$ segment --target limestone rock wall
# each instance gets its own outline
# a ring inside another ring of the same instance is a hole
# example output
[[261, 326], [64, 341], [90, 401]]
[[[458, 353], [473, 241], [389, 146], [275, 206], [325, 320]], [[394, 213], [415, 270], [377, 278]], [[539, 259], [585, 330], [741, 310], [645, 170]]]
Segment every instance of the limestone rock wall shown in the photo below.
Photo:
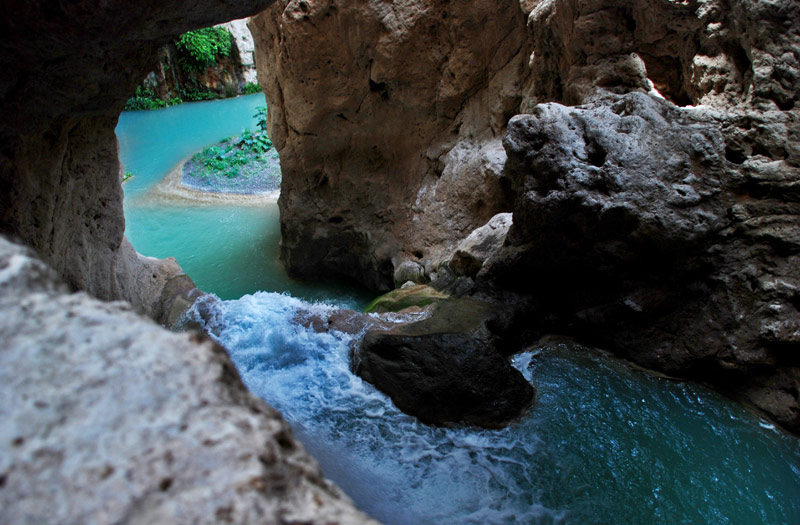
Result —
[[257, 83], [257, 72], [255, 62], [255, 47], [253, 37], [247, 24], [250, 19], [240, 19], [221, 24], [230, 31], [234, 38], [234, 42], [238, 51], [239, 61], [242, 68], [243, 78], [245, 83]]
[[760, 106], [773, 104], [782, 110], [793, 109], [800, 86], [800, 62], [797, 55], [800, 41], [798, 3], [784, 0], [766, 2], [755, 0], [700, 0], [692, 2], [628, 0], [541, 0], [527, 2], [530, 13], [528, 25], [535, 46], [531, 62], [534, 84], [531, 94], [534, 102], [559, 101], [571, 104], [580, 103], [599, 86], [621, 92], [637, 89], [647, 90], [650, 82], [667, 98], [679, 105], [694, 104], [728, 105], [745, 103]]
[[257, 78], [254, 57], [254, 46], [252, 36], [247, 26], [247, 19], [241, 19], [219, 24], [232, 34], [232, 44], [230, 56], [218, 57], [216, 63], [200, 71], [190, 71], [182, 67], [178, 58], [179, 54], [175, 44], [171, 42], [159, 49], [157, 66], [149, 72], [142, 83], [142, 87], [153, 92], [157, 97], [166, 102], [176, 97], [188, 101], [208, 93], [217, 98], [229, 97], [234, 95], [243, 94], [246, 83], [257, 83]]
[[224, 350], [211, 341], [192, 334], [174, 334], [135, 314], [127, 303], [103, 303], [83, 293], [70, 294], [52, 271], [28, 251], [0, 237], [0, 399], [0, 522], [9, 523], [374, 523], [324, 478], [316, 462], [309, 457], [279, 413], [248, 393]]
[[456, 242], [500, 211], [507, 211], [502, 172], [505, 155], [500, 142], [506, 121], [518, 110], [529, 49], [524, 16], [517, 1], [453, 3], [428, 0], [394, 3], [371, 0], [295, 0], [280, 1], [250, 22], [256, 43], [259, 78], [269, 102], [269, 131], [281, 156], [283, 180], [280, 202], [282, 229], [282, 258], [291, 273], [308, 276], [333, 275], [353, 278], [379, 290], [391, 287], [393, 269], [408, 258], [421, 263], [441, 259]]
[[0, 231], [30, 246], [74, 288], [85, 290], [100, 299], [126, 299], [143, 312], [153, 313], [164, 282], [181, 271], [174, 262], [160, 262], [139, 257], [124, 237], [120, 167], [114, 130], [118, 115], [138, 83], [156, 62], [158, 49], [177, 35], [194, 28], [253, 14], [271, 3], [267, 0], [222, 2], [217, 0], [201, 0], [188, 9], [178, 1], [105, 2], [102, 10], [89, 2], [25, 2], [7, 6], [0, 30], [4, 36], [0, 62], [6, 73], [0, 81], [3, 104], [0, 110]]
[[734, 396], [756, 404], [787, 428], [800, 432], [800, 362], [796, 359], [800, 341], [800, 265], [800, 202], [773, 187], [774, 195], [753, 193], [750, 179], [727, 157], [724, 136], [717, 123], [725, 116], [708, 108], [682, 109], [640, 93], [611, 97], [576, 109], [553, 103], [538, 105], [532, 115], [521, 115], [511, 120], [505, 143], [509, 158], [507, 169], [519, 192], [505, 246], [485, 265], [478, 276], [494, 286], [534, 297], [541, 330], [573, 333], [610, 346], [646, 367], [711, 383]]

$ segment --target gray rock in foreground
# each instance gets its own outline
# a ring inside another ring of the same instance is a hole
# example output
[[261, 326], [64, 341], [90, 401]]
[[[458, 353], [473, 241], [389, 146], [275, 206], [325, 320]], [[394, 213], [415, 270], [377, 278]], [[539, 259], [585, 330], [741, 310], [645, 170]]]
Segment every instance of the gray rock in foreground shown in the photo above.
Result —
[[275, 410], [247, 392], [222, 347], [193, 335], [171, 333], [136, 315], [127, 303], [103, 303], [83, 293], [69, 294], [55, 278], [55, 273], [24, 249], [0, 238], [0, 445], [0, 523], [370, 523], [335, 486], [324, 479], [317, 464], [294, 438], [288, 425]]

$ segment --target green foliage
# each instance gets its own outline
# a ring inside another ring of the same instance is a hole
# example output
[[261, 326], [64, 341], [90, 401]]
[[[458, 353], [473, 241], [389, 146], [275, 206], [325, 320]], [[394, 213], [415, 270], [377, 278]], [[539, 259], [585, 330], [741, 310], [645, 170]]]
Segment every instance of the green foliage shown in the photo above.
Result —
[[122, 182], [124, 182], [133, 177], [134, 175], [132, 172], [126, 171], [123, 177]]
[[193, 88], [185, 88], [181, 90], [181, 98], [186, 101], [199, 101], [212, 100], [216, 99], [221, 98], [216, 92], [210, 90], [206, 90]]
[[273, 145], [271, 140], [266, 133], [261, 132], [253, 133], [248, 130], [243, 132], [237, 144], [237, 145], [241, 150], [254, 153], [264, 153], [270, 149]]
[[167, 101], [160, 99], [151, 89], [144, 89], [141, 85], [138, 86], [134, 96], [127, 100], [124, 110], [147, 110], [158, 109], [182, 103], [184, 101], [179, 97], [174, 97]]
[[212, 175], [219, 176], [224, 176], [231, 179], [241, 175], [241, 168], [254, 161], [259, 162], [264, 161], [264, 155], [274, 146], [266, 131], [266, 107], [258, 107], [255, 117], [259, 130], [254, 132], [245, 129], [239, 137], [229, 137], [217, 145], [208, 147], [193, 156], [192, 161], [198, 166], [203, 166], [196, 175], [206, 178]]
[[243, 93], [246, 94], [253, 94], [262, 92], [262, 90], [259, 84], [250, 82], [252, 83], [246, 83], [243, 89]]
[[220, 27], [209, 27], [194, 31], [190, 31], [179, 36], [175, 44], [179, 53], [179, 61], [182, 67], [189, 71], [199, 71], [215, 63], [219, 57], [226, 57], [230, 55], [232, 45], [231, 34], [227, 29]]
[[253, 116], [253, 118], [256, 119], [256, 123], [260, 133], [267, 134], [267, 106], [260, 106], [256, 108], [256, 112]]

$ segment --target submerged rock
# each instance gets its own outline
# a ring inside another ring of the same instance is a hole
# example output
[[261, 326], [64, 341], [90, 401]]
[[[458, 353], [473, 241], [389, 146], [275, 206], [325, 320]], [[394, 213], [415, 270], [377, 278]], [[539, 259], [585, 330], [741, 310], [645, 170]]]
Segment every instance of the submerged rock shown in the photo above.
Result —
[[382, 295], [371, 302], [364, 310], [365, 313], [377, 313], [398, 312], [413, 307], [423, 307], [448, 298], [449, 296], [427, 285], [413, 285], [408, 287], [404, 286]]
[[372, 523], [334, 486], [324, 478], [318, 466], [292, 434], [291, 429], [275, 410], [247, 392], [225, 351], [211, 340], [192, 334], [173, 334], [134, 313], [129, 305], [120, 302], [104, 303], [82, 293], [70, 294], [52, 270], [26, 250], [0, 238], [0, 420], [0, 522], [7, 523]]
[[398, 325], [388, 330], [373, 330], [366, 334], [354, 358], [356, 373], [391, 397], [397, 407], [429, 424], [463, 423], [490, 428], [502, 427], [521, 415], [533, 402], [535, 391], [518, 370], [511, 366], [506, 356], [516, 350], [512, 343], [509, 312], [493, 304], [471, 299], [450, 299], [433, 305], [431, 316], [420, 321]]

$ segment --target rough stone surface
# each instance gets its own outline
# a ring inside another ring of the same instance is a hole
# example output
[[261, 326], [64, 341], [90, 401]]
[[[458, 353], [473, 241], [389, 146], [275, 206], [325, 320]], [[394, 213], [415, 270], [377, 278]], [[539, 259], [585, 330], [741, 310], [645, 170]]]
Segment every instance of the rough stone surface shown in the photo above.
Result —
[[255, 64], [255, 47], [252, 35], [247, 25], [249, 19], [241, 19], [221, 24], [228, 29], [234, 37], [234, 41], [237, 48], [240, 62], [243, 72], [243, 78], [245, 83], [257, 83], [257, 72]]
[[375, 0], [282, 0], [252, 20], [250, 26], [256, 40], [259, 79], [269, 102], [269, 132], [281, 157], [283, 176], [280, 201], [282, 228], [282, 259], [293, 274], [347, 276], [381, 291], [393, 288], [394, 260], [436, 261], [445, 259], [460, 240], [497, 213], [509, 209], [505, 199], [502, 170], [505, 157], [500, 141], [508, 118], [517, 112], [528, 53], [525, 20], [518, 1], [451, 3], [422, 0], [389, 3]]
[[666, 0], [537, 0], [526, 2], [530, 12], [528, 24], [533, 41], [531, 108], [534, 102], [560, 101], [572, 104], [584, 101], [600, 87], [620, 92], [650, 89], [651, 84], [666, 97], [679, 105], [694, 104], [730, 105], [744, 103], [756, 103], [784, 110], [792, 109], [797, 99], [800, 86], [800, 5], [790, 0], [700, 0], [689, 2]]
[[419, 321], [397, 325], [388, 330], [382, 329], [367, 331], [354, 358], [355, 372], [391, 397], [397, 407], [429, 424], [463, 423], [490, 428], [502, 427], [519, 416], [533, 403], [535, 391], [518, 370], [512, 367], [505, 356], [514, 351], [510, 313], [495, 305], [471, 299], [452, 299], [433, 304], [431, 316]]
[[307, 455], [280, 414], [246, 391], [224, 349], [196, 335], [171, 333], [134, 313], [129, 305], [119, 302], [103, 303], [83, 293], [70, 294], [52, 270], [26, 250], [0, 237], [0, 399], [0, 523], [369, 523], [322, 474], [316, 462]]
[[459, 244], [449, 262], [449, 266], [459, 275], [466, 275], [474, 278], [482, 268], [484, 263], [488, 259], [502, 247], [509, 229], [513, 222], [512, 213], [502, 213], [495, 216], [486, 224], [476, 229]]
[[3, 104], [0, 110], [0, 231], [28, 244], [74, 288], [85, 290], [100, 299], [127, 299], [139, 310], [152, 315], [164, 283], [179, 272], [178, 265], [140, 258], [125, 239], [118, 150], [114, 129], [120, 112], [137, 85], [156, 62], [158, 49], [169, 40], [190, 29], [254, 14], [268, 5], [270, 0], [201, 0], [190, 5], [177, 1], [130, 2], [114, 0], [103, 3], [101, 10], [92, 2], [19, 2], [7, 5], [0, 25], [3, 41], [0, 51], [0, 64], [5, 72], [0, 82]]
[[675, 375], [702, 379], [759, 406], [785, 427], [800, 432], [800, 360], [800, 313], [798, 307], [800, 276], [800, 201], [786, 187], [800, 182], [799, 156], [770, 160], [759, 155], [733, 163], [725, 139], [732, 127], [748, 121], [750, 128], [772, 127], [771, 139], [787, 145], [798, 127], [796, 116], [778, 112], [757, 118], [703, 109], [686, 109], [634, 92], [575, 109], [552, 103], [537, 106], [532, 115], [517, 116], [511, 121], [505, 143], [509, 159], [507, 168], [517, 193], [514, 220], [504, 247], [477, 276], [509, 290], [531, 294], [554, 324], [549, 327], [580, 333], [612, 346], [640, 364]]

